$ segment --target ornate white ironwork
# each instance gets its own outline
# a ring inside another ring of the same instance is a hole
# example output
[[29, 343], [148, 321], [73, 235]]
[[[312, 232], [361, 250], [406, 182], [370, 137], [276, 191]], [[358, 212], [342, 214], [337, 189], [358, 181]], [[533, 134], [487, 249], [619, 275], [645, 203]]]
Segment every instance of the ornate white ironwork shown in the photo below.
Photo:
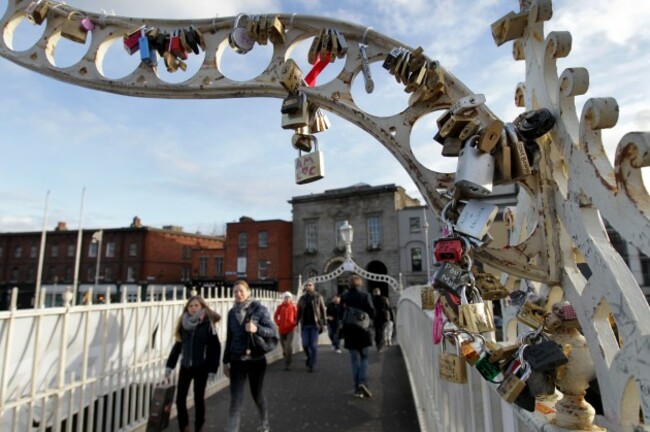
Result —
[[[596, 423], [618, 430], [640, 423], [650, 424], [650, 354], [648, 305], [635, 278], [609, 242], [600, 214], [629, 242], [645, 254], [650, 256], [650, 199], [643, 183], [640, 169], [650, 165], [650, 134], [637, 132], [626, 134], [619, 143], [613, 167], [606, 157], [599, 130], [616, 125], [617, 105], [613, 98], [589, 99], [578, 118], [574, 98], [588, 91], [588, 72], [582, 68], [567, 69], [558, 76], [556, 60], [569, 54], [572, 45], [569, 32], [544, 33], [544, 21], [552, 18], [551, 0], [538, 0], [521, 3], [524, 9], [507, 18], [501, 42], [514, 39], [513, 58], [527, 62], [525, 80], [516, 87], [517, 104], [527, 109], [548, 108], [558, 120], [555, 129], [540, 141], [541, 157], [538, 174], [519, 181], [523, 191], [515, 213], [515, 230], [520, 241], [502, 249], [486, 247], [475, 252], [475, 258], [515, 277], [539, 282], [542, 293], [560, 290], [577, 310], [602, 392], [604, 415], [596, 419]], [[243, 83], [230, 80], [220, 72], [220, 57], [234, 18], [192, 21], [147, 20], [86, 14], [97, 23], [88, 51], [77, 64], [62, 69], [54, 66], [53, 53], [71, 8], [63, 4], [49, 12], [43, 37], [31, 48], [17, 53], [10, 48], [13, 34], [29, 1], [9, 2], [1, 22], [4, 37], [0, 38], [0, 55], [26, 68], [79, 86], [131, 96], [167, 98], [286, 97], [286, 91], [278, 84], [279, 72], [294, 45], [317, 34], [324, 27], [334, 27], [344, 34], [350, 46], [343, 69], [335, 79], [316, 88], [303, 88], [310, 101], [361, 127], [384, 145], [405, 168], [430, 206], [439, 213], [447, 200], [438, 192], [452, 187], [454, 174], [434, 172], [419, 163], [410, 146], [411, 129], [419, 117], [446, 108], [462, 97], [473, 94], [461, 81], [444, 69], [445, 93], [441, 98], [412, 102], [406, 110], [389, 117], [379, 117], [366, 113], [355, 104], [351, 94], [351, 84], [363, 68], [359, 42], [364, 41], [370, 62], [382, 61], [393, 47], [405, 45], [364, 27], [323, 17], [278, 15], [288, 29], [284, 43], [275, 43], [272, 59], [261, 75]], [[149, 66], [141, 65], [123, 80], [108, 79], [102, 75], [102, 61], [110, 43], [143, 24], [169, 29], [196, 26], [206, 37], [205, 57], [199, 71], [180, 84], [164, 83]], [[585, 258], [593, 274], [587, 281], [577, 268], [578, 256]], [[483, 126], [496, 116], [483, 105], [478, 116]], [[613, 331], [610, 316], [615, 323], [617, 334]]]

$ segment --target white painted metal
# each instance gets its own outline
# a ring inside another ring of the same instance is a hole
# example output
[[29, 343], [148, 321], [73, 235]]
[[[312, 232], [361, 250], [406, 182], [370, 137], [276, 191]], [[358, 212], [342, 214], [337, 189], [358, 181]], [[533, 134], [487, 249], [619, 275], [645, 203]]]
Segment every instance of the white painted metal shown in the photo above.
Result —
[[[647, 303], [634, 276], [610, 243], [600, 217], [605, 217], [619, 234], [646, 255], [650, 255], [650, 198], [643, 184], [641, 169], [650, 166], [650, 133], [630, 132], [620, 140], [613, 165], [606, 157], [600, 131], [616, 125], [618, 108], [614, 98], [590, 98], [578, 117], [574, 99], [588, 90], [588, 71], [578, 67], [558, 73], [556, 59], [568, 56], [571, 49], [571, 35], [567, 32], [544, 33], [544, 21], [552, 18], [551, 0], [522, 1], [513, 26], [522, 30], [512, 38], [514, 60], [526, 61], [526, 75], [514, 91], [518, 105], [525, 109], [548, 108], [556, 118], [557, 126], [540, 141], [541, 157], [537, 174], [518, 181], [528, 198], [520, 198], [515, 212], [519, 240], [504, 249], [485, 248], [475, 251], [475, 258], [516, 278], [539, 282], [533, 286], [543, 295], [557, 291], [574, 305], [584, 332], [602, 392], [604, 414], [595, 421], [615, 431], [640, 426], [639, 411], [645, 426], [650, 425], [650, 316]], [[382, 61], [392, 48], [403, 44], [360, 26], [328, 18], [279, 15], [286, 28], [291, 20], [285, 43], [275, 45], [273, 56], [265, 71], [247, 82], [234, 82], [220, 72], [220, 46], [226, 41], [234, 19], [229, 17], [213, 20], [183, 21], [145, 20], [149, 25], [165, 28], [187, 27], [191, 23], [204, 32], [207, 46], [204, 62], [199, 71], [182, 84], [163, 83], [151, 68], [142, 65], [122, 80], [108, 80], [100, 74], [107, 43], [142, 24], [141, 19], [87, 15], [99, 23], [87, 53], [77, 64], [63, 69], [53, 66], [52, 55], [70, 7], [63, 4], [49, 12], [43, 37], [31, 48], [21, 52], [11, 50], [12, 35], [29, 0], [9, 2], [0, 24], [4, 33], [0, 41], [0, 55], [22, 66], [66, 82], [98, 90], [134, 96], [172, 98], [284, 97], [287, 93], [278, 83], [279, 70], [295, 44], [318, 33], [322, 27], [335, 27], [344, 34], [350, 46], [344, 68], [336, 79], [317, 88], [304, 88], [309, 100], [366, 130], [391, 152], [407, 171], [431, 207], [439, 212], [447, 200], [438, 192], [453, 185], [453, 175], [429, 170], [415, 158], [409, 140], [413, 124], [422, 116], [450, 106], [459, 99], [474, 93], [445, 69], [446, 95], [430, 102], [414, 102], [401, 113], [388, 117], [375, 117], [358, 108], [351, 95], [351, 83], [362, 68], [360, 41], [367, 45], [369, 61]], [[405, 343], [418, 361], [408, 367], [419, 379], [432, 375], [416, 368], [436, 366], [428, 341], [410, 337]], [[435, 397], [436, 405], [452, 400], [457, 389], [439, 387], [437, 383], [422, 384], [417, 380], [415, 389], [422, 401]], [[454, 417], [444, 410], [434, 413], [430, 410], [419, 413], [429, 421], [447, 422]], [[593, 274], [587, 281], [577, 268], [577, 255], [583, 255]], [[413, 318], [415, 327], [428, 325], [415, 311], [401, 314], [401, 319]], [[0, 415], [4, 422], [17, 405], [2, 401]], [[494, 115], [482, 104], [478, 118], [484, 126]], [[119, 363], [110, 383], [122, 381], [126, 365]], [[5, 398], [11, 375], [3, 374], [1, 391]], [[122, 318], [131, 308], [120, 305]], [[521, 421], [514, 424], [533, 424], [519, 414]], [[617, 338], [608, 319], [616, 321]]]

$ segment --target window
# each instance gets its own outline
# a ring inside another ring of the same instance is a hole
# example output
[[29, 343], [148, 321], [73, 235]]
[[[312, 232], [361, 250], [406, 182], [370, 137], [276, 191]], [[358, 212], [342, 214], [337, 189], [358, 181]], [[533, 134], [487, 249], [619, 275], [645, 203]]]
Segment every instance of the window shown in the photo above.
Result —
[[[239, 251], [244, 250], [244, 252], [247, 248], [247, 233], [241, 231], [238, 235], [238, 249]], [[242, 255], [237, 255], [240, 256]]]
[[107, 281], [112, 281], [113, 279], [113, 270], [111, 266], [107, 266], [104, 271], [104, 280]]
[[106, 245], [106, 257], [113, 257], [115, 256], [115, 252], [116, 246], [115, 242], [107, 242]]
[[30, 258], [36, 258], [38, 253], [38, 250], [37, 246], [33, 245], [30, 248]]
[[199, 271], [198, 275], [201, 277], [206, 277], [207, 275], [208, 262], [208, 258], [204, 256], [200, 256], [202, 257], [199, 257]]
[[422, 271], [422, 250], [420, 247], [416, 247], [411, 249], [411, 271], [415, 272], [419, 272]]
[[87, 269], [87, 279], [88, 281], [92, 281], [94, 280], [95, 272], [95, 267], [93, 266], [89, 266]]
[[367, 219], [367, 240], [368, 242], [367, 247], [370, 249], [378, 249], [381, 247], [382, 233], [381, 220], [379, 216], [372, 216]]
[[268, 277], [267, 271], [269, 262], [266, 260], [262, 260], [258, 261], [258, 279], [264, 279]]
[[422, 231], [421, 230], [421, 221], [419, 217], [410, 217], [409, 220], [409, 231], [413, 233]]
[[305, 247], [306, 251], [310, 253], [315, 253], [318, 249], [318, 235], [317, 226], [316, 222], [308, 222], [305, 226], [305, 242], [306, 240]]
[[89, 245], [89, 254], [88, 256], [92, 258], [96, 258], [98, 253], [98, 244], [93, 242], [92, 241]]
[[21, 258], [22, 254], [22, 246], [19, 245], [15, 247], [14, 252], [14, 257], [17, 258]]
[[35, 281], [35, 268], [33, 267], [29, 267], [27, 270], [27, 282], [31, 282]]
[[129, 252], [128, 250], [129, 256], [133, 257], [137, 256], [138, 252], [138, 244], [135, 242], [131, 242], [129, 245]]
[[11, 277], [10, 282], [14, 282], [14, 283], [18, 281], [20, 273], [18, 267], [14, 267], [11, 272]]
[[182, 259], [191, 259], [191, 248], [188, 246], [183, 246], [182, 249]]
[[268, 246], [268, 235], [267, 231], [260, 231], [258, 234], [258, 246], [261, 248], [267, 248]]
[[335, 221], [335, 229], [334, 233], [335, 237], [335, 242], [334, 242], [338, 250], [344, 250], [345, 248], [345, 244], [341, 235], [340, 231], [340, 227], [344, 224], [345, 220]]
[[71, 267], [66, 267], [65, 270], [65, 279], [68, 283], [69, 282], [73, 281], [73, 272]]
[[190, 267], [186, 266], [185, 265], [182, 269], [181, 278], [182, 281], [190, 281]]
[[75, 246], [72, 244], [71, 244], [67, 246], [67, 257], [73, 257], [75, 254]]
[[216, 257], [215, 260], [215, 276], [223, 276], [224, 274], [224, 258], [222, 257]]
[[128, 266], [127, 269], [127, 274], [126, 278], [128, 282], [133, 282], [135, 279], [135, 270], [134, 266]]
[[54, 258], [58, 257], [59, 253], [59, 249], [58, 245], [52, 245], [51, 248], [51, 257]]
[[244, 277], [246, 276], [247, 258], [245, 257], [238, 257], [237, 260], [237, 276], [240, 277]]
[[50, 266], [48, 269], [47, 276], [47, 280], [51, 282], [56, 282], [57, 280], [56, 269], [54, 266]]

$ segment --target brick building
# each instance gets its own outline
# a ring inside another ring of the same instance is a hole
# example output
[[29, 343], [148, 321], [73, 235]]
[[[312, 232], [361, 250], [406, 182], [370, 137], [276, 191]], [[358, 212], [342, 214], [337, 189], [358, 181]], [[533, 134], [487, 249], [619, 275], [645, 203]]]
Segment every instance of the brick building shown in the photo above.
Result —
[[[100, 231], [96, 229], [83, 229], [78, 280], [80, 284], [92, 284], [95, 280], [95, 273], [99, 259], [99, 279], [102, 284], [120, 286], [124, 284], [132, 285], [189, 283], [193, 277], [201, 275], [201, 254], [196, 251], [212, 250], [214, 265], [219, 249], [223, 257], [224, 238], [186, 233], [179, 227], [169, 226], [162, 229], [144, 226], [136, 216], [129, 227], [105, 229], [101, 230], [101, 251], [97, 251], [100, 243], [92, 236]], [[26, 232], [22, 233], [0, 233], [0, 307], [5, 309], [10, 288], [18, 287], [20, 291], [19, 307], [28, 307], [32, 304], [36, 285], [41, 238], [42, 232]], [[42, 284], [68, 286], [73, 284], [78, 230], [68, 230], [65, 223], [60, 222], [55, 230], [47, 232], [43, 258]], [[206, 275], [217, 270], [205, 268]]]
[[291, 289], [292, 285], [292, 239], [293, 231], [291, 222], [280, 220], [274, 220], [256, 221], [248, 217], [241, 217], [239, 222], [227, 223], [226, 246], [225, 277], [227, 283], [230, 284], [238, 279], [245, 279], [251, 287], [283, 291]]

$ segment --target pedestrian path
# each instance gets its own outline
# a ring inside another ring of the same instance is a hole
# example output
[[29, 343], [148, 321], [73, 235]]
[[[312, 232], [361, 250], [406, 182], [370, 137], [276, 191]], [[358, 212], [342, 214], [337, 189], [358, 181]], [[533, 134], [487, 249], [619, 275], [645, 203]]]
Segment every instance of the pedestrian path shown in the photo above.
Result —
[[[318, 363], [313, 373], [309, 373], [304, 363], [304, 353], [296, 353], [292, 370], [286, 372], [281, 360], [268, 365], [265, 383], [265, 391], [269, 406], [271, 432], [291, 432], [298, 431], [321, 432], [367, 432], [371, 431], [392, 432], [416, 432], [420, 430], [404, 361], [399, 346], [390, 346], [380, 353], [371, 348], [368, 386], [372, 393], [371, 399], [354, 398], [350, 362], [348, 352], [336, 353], [328, 345], [319, 347]], [[227, 423], [229, 403], [229, 388], [227, 387], [207, 400], [206, 431], [224, 431]], [[259, 424], [259, 418], [247, 385], [244, 399], [241, 432], [256, 431]]]

